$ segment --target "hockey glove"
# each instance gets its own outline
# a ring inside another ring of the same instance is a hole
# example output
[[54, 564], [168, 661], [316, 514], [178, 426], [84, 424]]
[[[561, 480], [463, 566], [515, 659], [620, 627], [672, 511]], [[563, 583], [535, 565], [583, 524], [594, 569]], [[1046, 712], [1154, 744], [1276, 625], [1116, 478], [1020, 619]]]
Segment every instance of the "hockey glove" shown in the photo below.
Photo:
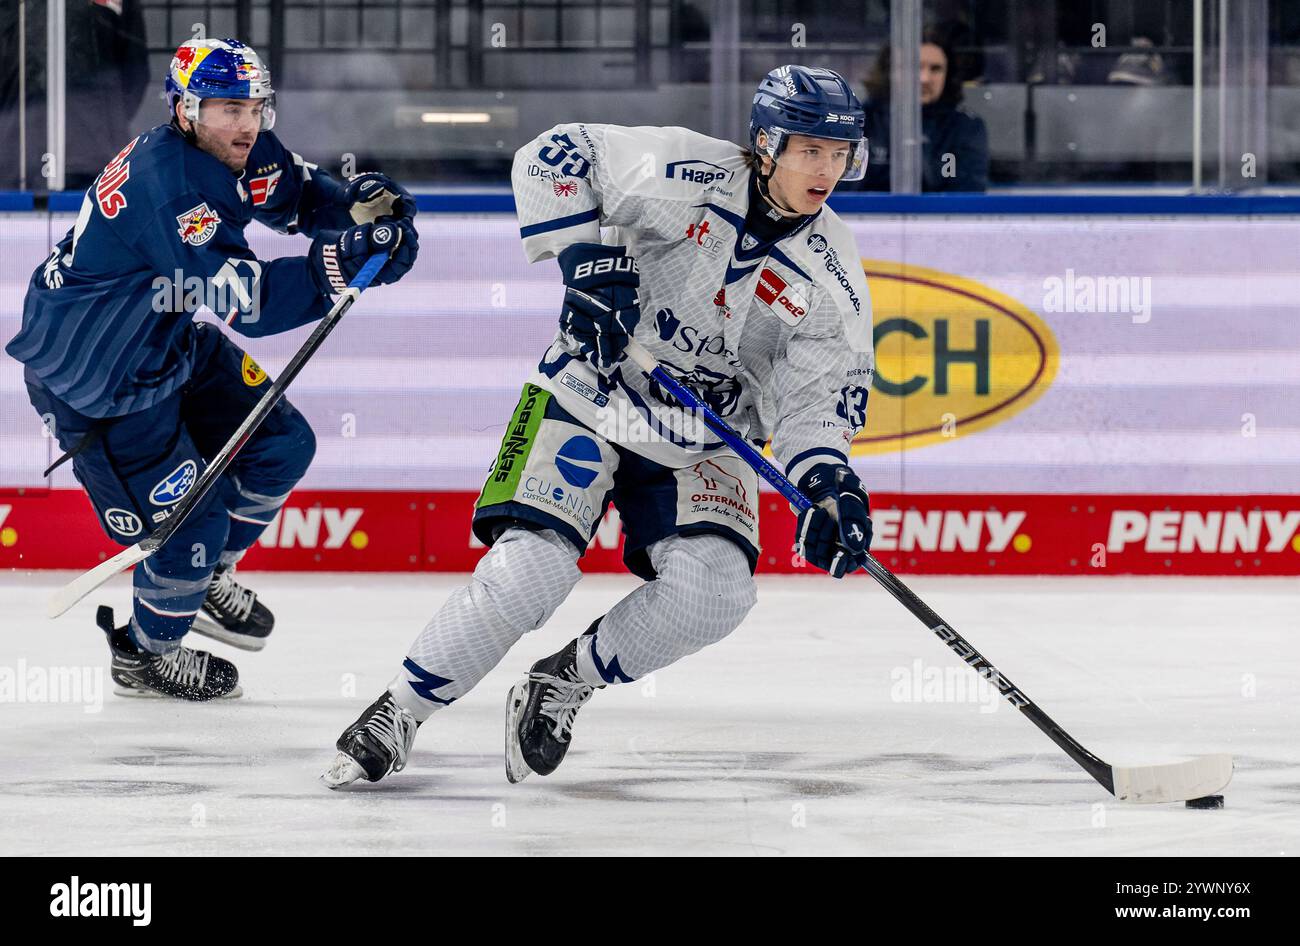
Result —
[[569, 246], [558, 257], [566, 288], [560, 323], [562, 331], [598, 370], [607, 371], [625, 357], [625, 348], [640, 318], [638, 287], [639, 273], [635, 259], [626, 255], [626, 248], [597, 244], [582, 243]]
[[418, 234], [410, 218], [396, 220], [381, 218], [378, 222], [362, 224], [340, 232], [323, 234], [314, 241], [308, 254], [317, 283], [325, 293], [337, 293], [345, 289], [372, 254], [391, 253], [390, 258], [373, 280], [374, 286], [395, 283], [412, 268], [418, 253]]
[[872, 527], [868, 494], [851, 468], [842, 464], [823, 463], [812, 467], [800, 481], [799, 488], [813, 505], [798, 516], [795, 551], [807, 561], [838, 579], [864, 565], [872, 537]]
[[407, 218], [415, 216], [417, 212], [416, 201], [411, 193], [386, 175], [379, 172], [367, 172], [351, 177], [339, 191], [335, 199], [336, 204], [347, 209], [353, 221], [357, 224], [371, 223], [383, 216], [398, 218]]

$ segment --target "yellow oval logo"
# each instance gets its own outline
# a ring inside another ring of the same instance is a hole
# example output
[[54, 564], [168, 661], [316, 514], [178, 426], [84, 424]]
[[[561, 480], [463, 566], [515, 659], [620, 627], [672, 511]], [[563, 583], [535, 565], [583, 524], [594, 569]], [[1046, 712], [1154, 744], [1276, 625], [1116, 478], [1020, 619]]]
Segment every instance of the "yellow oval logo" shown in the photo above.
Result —
[[862, 260], [871, 292], [876, 368], [867, 405], [866, 425], [854, 442], [854, 454], [882, 453], [929, 445], [984, 430], [1019, 413], [1035, 401], [1051, 383], [1057, 371], [1060, 349], [1045, 322], [1017, 301], [986, 286], [951, 274], [891, 261]]

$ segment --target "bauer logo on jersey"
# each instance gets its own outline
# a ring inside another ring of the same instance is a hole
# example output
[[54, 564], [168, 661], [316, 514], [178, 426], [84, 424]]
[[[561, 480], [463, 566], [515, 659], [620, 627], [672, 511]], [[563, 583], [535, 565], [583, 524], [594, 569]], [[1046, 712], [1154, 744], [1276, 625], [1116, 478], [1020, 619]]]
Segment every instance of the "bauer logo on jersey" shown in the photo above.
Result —
[[710, 184], [718, 181], [729, 180], [733, 177], [735, 172], [724, 167], [710, 162], [698, 159], [692, 159], [666, 163], [666, 178], [675, 179], [697, 184]]
[[783, 322], [793, 325], [808, 311], [808, 304], [804, 295], [798, 288], [787, 283], [770, 268], [764, 268], [760, 273], [755, 289], [755, 296], [772, 310]]
[[177, 216], [178, 232], [182, 242], [194, 246], [203, 246], [214, 236], [221, 221], [216, 212], [211, 210], [205, 202]]
[[254, 206], [262, 206], [271, 198], [279, 182], [283, 172], [279, 168], [270, 174], [252, 178], [249, 182], [248, 187], [252, 202]]
[[157, 484], [150, 494], [150, 501], [156, 506], [168, 506], [177, 502], [185, 496], [193, 485], [197, 477], [197, 466], [195, 460], [189, 459], [180, 464], [175, 470]]

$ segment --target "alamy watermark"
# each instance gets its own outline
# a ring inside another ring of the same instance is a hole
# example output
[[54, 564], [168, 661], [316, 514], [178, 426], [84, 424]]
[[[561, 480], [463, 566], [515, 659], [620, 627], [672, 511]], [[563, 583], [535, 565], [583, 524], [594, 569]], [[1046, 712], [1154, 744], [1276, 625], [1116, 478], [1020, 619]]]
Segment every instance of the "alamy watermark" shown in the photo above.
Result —
[[0, 665], [0, 703], [58, 703], [81, 704], [85, 713], [98, 713], [103, 709], [104, 672], [102, 667], [55, 666], [51, 667], [29, 666], [25, 659], [19, 659], [14, 666]]

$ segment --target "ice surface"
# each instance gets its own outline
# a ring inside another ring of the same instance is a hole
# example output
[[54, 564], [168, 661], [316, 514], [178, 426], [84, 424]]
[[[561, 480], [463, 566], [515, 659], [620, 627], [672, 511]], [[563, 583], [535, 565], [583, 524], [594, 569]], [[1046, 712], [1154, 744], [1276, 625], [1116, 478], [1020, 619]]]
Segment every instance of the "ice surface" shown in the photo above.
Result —
[[[916, 578], [908, 583], [1085, 746], [1112, 763], [1152, 763], [1223, 750], [1237, 756], [1223, 811], [1118, 804], [1017, 712], [971, 685], [975, 677], [921, 625], [865, 576], [837, 584], [816, 576], [762, 577], [758, 608], [731, 638], [635, 684], [600, 691], [578, 718], [575, 747], [556, 774], [507, 785], [500, 754], [506, 689], [537, 657], [553, 652], [633, 586], [634, 578], [588, 576], [547, 627], [526, 637], [476, 690], [423, 726], [408, 770], [378, 785], [332, 794], [317, 781], [339, 732], [383, 689], [426, 619], [463, 577], [241, 574], [279, 616], [268, 649], [251, 655], [194, 637], [240, 666], [245, 698], [206, 706], [119, 698], [111, 693], [105, 645], [93, 622], [94, 603], [128, 606], [129, 580], [121, 577], [56, 622], [43, 618], [46, 597], [69, 573], [0, 574], [0, 854], [1056, 854], [1293, 854], [1300, 850], [1300, 653], [1295, 644], [1300, 597], [1295, 580]], [[36, 702], [51, 671], [99, 667], [102, 702]]]

